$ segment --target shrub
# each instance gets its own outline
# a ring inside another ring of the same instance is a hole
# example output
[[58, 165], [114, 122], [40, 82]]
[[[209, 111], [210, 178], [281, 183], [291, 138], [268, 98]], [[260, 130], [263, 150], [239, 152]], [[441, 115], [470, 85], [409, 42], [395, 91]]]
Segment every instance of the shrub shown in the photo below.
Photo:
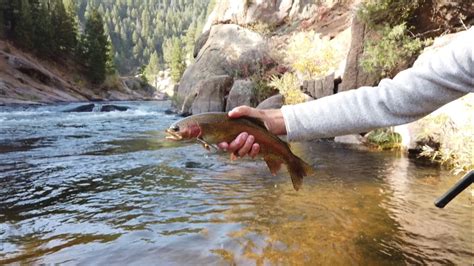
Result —
[[366, 39], [365, 43], [364, 56], [361, 61], [361, 65], [366, 72], [371, 73], [380, 73], [380, 78], [393, 76], [397, 66], [402, 66], [411, 63], [412, 59], [419, 54], [422, 49], [432, 41], [424, 40], [415, 36], [411, 31], [415, 29], [412, 25], [407, 24], [417, 10], [426, 0], [367, 0], [362, 3], [358, 11], [358, 17], [381, 37], [376, 40], [372, 40]]
[[452, 169], [456, 174], [467, 171], [474, 168], [474, 139], [472, 135], [474, 131], [474, 106], [472, 103], [474, 99], [474, 95], [469, 95], [461, 99], [464, 104], [465, 110], [463, 110], [465, 117], [465, 122], [456, 124], [446, 115], [441, 114], [437, 115], [432, 114], [418, 121], [424, 130], [416, 139], [421, 141], [429, 139], [436, 143], [439, 143], [439, 147], [433, 147], [426, 145], [423, 148], [423, 152], [419, 155], [430, 158], [433, 161]]
[[255, 32], [259, 33], [264, 36], [269, 36], [274, 30], [274, 26], [270, 25], [266, 23], [260, 22], [255, 22], [255, 23], [247, 25], [246, 27], [251, 30]]
[[418, 7], [420, 7], [424, 2], [424, 0], [367, 0], [362, 2], [360, 7], [357, 13], [358, 17], [362, 19], [369, 27], [374, 28], [378, 25], [388, 25], [393, 27], [407, 21], [411, 17]]
[[284, 99], [285, 104], [295, 104], [299, 103], [304, 102], [305, 98], [303, 93], [301, 92], [299, 82], [295, 74], [289, 73], [285, 73], [282, 77], [273, 76], [269, 84], [269, 85], [277, 89], [282, 95]]
[[278, 90], [269, 85], [267, 81], [256, 75], [255, 75], [251, 77], [251, 79], [254, 85], [253, 92], [255, 96], [257, 103], [257, 104], [270, 97], [278, 93]]
[[371, 144], [375, 145], [378, 148], [383, 150], [392, 149], [397, 149], [401, 147], [401, 137], [398, 133], [394, 132], [393, 127], [389, 127], [391, 128], [378, 129], [371, 131], [367, 136], [367, 141]]
[[103, 88], [112, 89], [121, 89], [122, 87], [122, 83], [118, 74], [110, 74], [108, 75], [107, 75], [102, 85]]
[[403, 23], [394, 27], [393, 28], [387, 25], [380, 30], [381, 38], [378, 40], [368, 40], [365, 45], [364, 55], [361, 62], [361, 65], [366, 72], [371, 73], [380, 71], [382, 77], [391, 76], [396, 73], [392, 73], [400, 63], [418, 55], [423, 48], [430, 43], [430, 40], [423, 41], [420, 39], [409, 36], [406, 24]]

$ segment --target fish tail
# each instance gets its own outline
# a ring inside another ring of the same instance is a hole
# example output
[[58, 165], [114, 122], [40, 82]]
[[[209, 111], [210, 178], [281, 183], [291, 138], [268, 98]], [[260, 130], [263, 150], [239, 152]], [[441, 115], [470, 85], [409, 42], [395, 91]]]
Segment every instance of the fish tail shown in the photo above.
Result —
[[294, 189], [297, 191], [301, 188], [303, 181], [303, 177], [306, 176], [314, 174], [314, 169], [308, 164], [298, 157], [296, 156], [292, 156], [287, 163], [287, 167], [290, 174]]

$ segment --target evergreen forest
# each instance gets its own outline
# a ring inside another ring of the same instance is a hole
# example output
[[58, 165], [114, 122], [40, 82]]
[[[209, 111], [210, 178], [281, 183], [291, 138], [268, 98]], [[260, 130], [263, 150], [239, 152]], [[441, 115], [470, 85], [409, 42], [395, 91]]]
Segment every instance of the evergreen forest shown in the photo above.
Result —
[[190, 60], [195, 40], [199, 37], [206, 19], [212, 8], [209, 4], [209, 0], [123, 0], [111, 1], [89, 0], [78, 0], [77, 13], [82, 25], [92, 10], [97, 9], [104, 19], [105, 32], [109, 36], [114, 48], [114, 59], [120, 74], [136, 74], [141, 68], [149, 63], [151, 57], [155, 52], [160, 64], [166, 64], [165, 53], [171, 53], [174, 44], [178, 43], [184, 53], [179, 56]]
[[208, 0], [124, 0], [110, 1], [88, 0], [0, 0], [0, 38], [7, 39], [13, 42], [22, 49], [34, 53], [42, 58], [57, 61], [73, 60], [93, 84], [101, 84], [108, 74], [134, 75], [147, 71], [155, 72], [170, 66], [173, 80], [178, 81], [184, 70], [186, 62], [192, 61], [192, 54], [195, 40], [199, 37], [206, 19], [212, 7]]

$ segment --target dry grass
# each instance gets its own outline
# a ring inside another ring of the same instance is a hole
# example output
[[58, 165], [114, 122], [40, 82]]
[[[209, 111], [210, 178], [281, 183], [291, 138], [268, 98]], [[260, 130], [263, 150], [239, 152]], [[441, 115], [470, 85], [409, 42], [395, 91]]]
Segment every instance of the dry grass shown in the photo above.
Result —
[[463, 111], [459, 114], [464, 116], [461, 122], [457, 122], [445, 114], [432, 114], [419, 121], [424, 131], [417, 136], [417, 140], [423, 141], [429, 139], [440, 144], [440, 148], [431, 147], [427, 145], [424, 146], [421, 155], [452, 169], [454, 173], [462, 173], [474, 168], [474, 95], [470, 94], [460, 100], [463, 105]]

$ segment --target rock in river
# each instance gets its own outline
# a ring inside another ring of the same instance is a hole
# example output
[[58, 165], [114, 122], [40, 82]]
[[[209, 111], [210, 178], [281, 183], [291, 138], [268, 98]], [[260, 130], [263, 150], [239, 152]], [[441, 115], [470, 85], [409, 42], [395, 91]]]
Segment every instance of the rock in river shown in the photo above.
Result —
[[100, 107], [100, 112], [104, 112], [119, 111], [126, 111], [130, 108], [124, 106], [112, 105], [104, 105]]
[[[129, 107], [114, 105], [103, 105], [101, 106], [99, 105], [98, 111], [102, 112], [121, 111], [126, 111], [130, 108]], [[63, 111], [66, 112], [93, 112], [96, 105], [94, 104], [84, 104], [86, 105], [81, 105], [77, 107]]]
[[95, 106], [95, 104], [87, 104], [85, 105], [81, 105], [77, 107], [63, 111], [66, 112], [92, 112]]

